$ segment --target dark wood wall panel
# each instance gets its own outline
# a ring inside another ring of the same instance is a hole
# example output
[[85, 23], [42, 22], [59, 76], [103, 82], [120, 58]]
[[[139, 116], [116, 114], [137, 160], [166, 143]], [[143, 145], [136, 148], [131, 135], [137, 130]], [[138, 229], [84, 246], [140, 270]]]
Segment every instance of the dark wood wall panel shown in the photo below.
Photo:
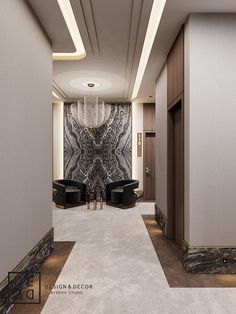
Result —
[[168, 215], [167, 230], [167, 237], [170, 239], [175, 239], [180, 248], [183, 248], [184, 232], [184, 27], [182, 27], [168, 55], [167, 62], [167, 101], [168, 105], [167, 130], [168, 143], [167, 148], [167, 160], [168, 164], [167, 168], [167, 197], [168, 201], [167, 208]]
[[184, 28], [182, 27], [169, 53], [167, 60], [167, 95], [168, 105], [170, 105], [182, 92], [183, 94], [184, 86]]

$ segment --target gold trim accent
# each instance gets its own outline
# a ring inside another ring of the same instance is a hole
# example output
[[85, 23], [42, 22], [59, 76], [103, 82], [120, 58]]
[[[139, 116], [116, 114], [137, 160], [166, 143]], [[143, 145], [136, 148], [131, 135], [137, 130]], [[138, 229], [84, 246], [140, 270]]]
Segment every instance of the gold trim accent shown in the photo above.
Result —
[[[16, 270], [21, 264], [35, 249], [54, 229], [52, 226], [49, 231], [44, 235], [30, 251], [30, 252], [27, 253], [22, 259], [14, 268], [11, 272], [17, 271]], [[0, 288], [1, 286], [4, 282], [5, 281], [9, 278], [8, 277], [7, 275], [1, 282], [0, 280]]]

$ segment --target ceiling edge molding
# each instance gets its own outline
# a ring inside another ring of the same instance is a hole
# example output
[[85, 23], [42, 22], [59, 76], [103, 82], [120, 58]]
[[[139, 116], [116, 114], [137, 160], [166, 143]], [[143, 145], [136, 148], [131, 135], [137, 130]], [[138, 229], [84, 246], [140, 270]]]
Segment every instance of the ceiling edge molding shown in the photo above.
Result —
[[64, 92], [61, 88], [56, 82], [57, 81], [53, 80], [52, 85], [55, 90], [57, 93], [58, 94], [64, 99], [69, 99], [68, 95], [65, 93]]
[[92, 16], [93, 22], [95, 33], [97, 44], [97, 46], [99, 54], [100, 54], [100, 46], [99, 42], [97, 29], [94, 15], [94, 11], [93, 7], [92, 0], [89, 0], [90, 5], [91, 9]]
[[99, 55], [100, 53], [100, 46], [99, 42], [97, 29], [94, 14], [93, 4], [92, 4], [91, 0], [80, 0], [79, 2], [81, 9], [82, 14], [89, 42], [91, 49], [93, 55]]
[[[134, 3], [134, 0], [132, 0], [132, 4], [130, 16], [129, 34], [128, 37], [128, 47], [126, 57], [126, 66], [124, 78], [124, 94], [123, 98], [127, 98], [127, 87], [129, 83], [128, 82], [128, 68], [130, 56], [131, 44], [131, 35], [133, 22], [134, 18], [133, 20]], [[133, 56], [134, 58], [134, 54], [133, 52]], [[130, 78], [130, 75], [129, 76]]]
[[85, 16], [84, 7], [82, 3], [82, 0], [80, 0], [79, 3], [83, 17], [84, 22], [86, 29], [87, 34], [90, 46], [92, 53], [94, 56], [94, 51], [93, 47], [92, 42], [89, 31], [87, 21]]
[[[139, 13], [138, 20], [138, 24], [137, 26], [135, 39], [133, 53], [131, 59], [130, 69], [129, 74], [129, 79], [127, 75], [126, 79], [128, 83], [128, 85], [126, 89], [126, 93], [125, 95], [128, 100], [128, 98], [130, 93], [130, 89], [131, 81], [134, 65], [135, 56], [137, 51], [137, 46], [139, 34], [140, 27], [141, 23], [141, 19], [143, 11], [144, 0], [141, 0], [140, 10]], [[133, 16], [132, 19], [133, 21]], [[136, 14], [135, 15], [136, 17]], [[128, 65], [127, 66], [128, 68]], [[128, 69], [127, 70], [128, 72]]]

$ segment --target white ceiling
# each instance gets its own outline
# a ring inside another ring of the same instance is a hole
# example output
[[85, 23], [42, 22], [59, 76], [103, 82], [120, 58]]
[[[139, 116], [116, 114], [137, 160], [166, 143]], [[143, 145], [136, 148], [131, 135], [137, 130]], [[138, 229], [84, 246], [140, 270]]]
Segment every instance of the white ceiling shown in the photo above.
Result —
[[65, 22], [58, 4], [56, 0], [28, 0], [28, 2], [32, 8], [52, 42], [53, 52], [68, 52], [76, 50], [72, 41], [71, 37]]
[[[70, 0], [87, 54], [86, 59], [75, 61], [54, 61], [53, 68], [53, 84], [55, 91], [67, 100], [75, 100], [89, 93], [89, 88], [83, 85], [91, 81], [97, 83], [93, 93], [106, 100], [115, 101], [130, 101], [148, 22], [153, 0]], [[236, 12], [236, 0], [167, 0], [163, 14], [138, 95], [138, 102], [153, 102], [155, 91], [155, 82], [165, 61], [169, 50], [181, 26], [185, 21], [189, 13], [204, 12]], [[73, 52], [74, 47], [56, 0], [28, 0], [34, 11], [52, 42], [54, 52]]]
[[[116, 101], [126, 101], [130, 100], [137, 69], [148, 22], [153, 0], [70, 0], [87, 54], [86, 59], [75, 61], [54, 61], [53, 67], [54, 81], [54, 88], [68, 100], [76, 99], [90, 92], [89, 88], [82, 85], [83, 82], [95, 82], [101, 86], [93, 87], [93, 93], [107, 100]], [[28, 0], [40, 20], [44, 28], [52, 40], [54, 52], [60, 52], [57, 50], [71, 51], [70, 43], [63, 18], [59, 9], [56, 9], [57, 4], [56, 0]], [[64, 39], [60, 40], [60, 34], [63, 34]]]
[[190, 13], [236, 13], [236, 0], [167, 0], [166, 4], [158, 30], [156, 36], [149, 59], [143, 78], [138, 95], [139, 102], [146, 102], [148, 99], [148, 95], [155, 96], [155, 83], [166, 60], [169, 51], [182, 25], [186, 20]]

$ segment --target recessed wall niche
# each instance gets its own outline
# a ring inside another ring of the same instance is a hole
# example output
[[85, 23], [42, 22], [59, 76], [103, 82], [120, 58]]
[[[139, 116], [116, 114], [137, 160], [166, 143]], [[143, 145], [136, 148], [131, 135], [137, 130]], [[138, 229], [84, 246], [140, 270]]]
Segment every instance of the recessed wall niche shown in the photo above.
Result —
[[96, 129], [90, 130], [79, 125], [77, 117], [73, 108], [73, 104], [64, 104], [64, 178], [71, 179], [86, 183], [89, 189], [105, 189], [106, 183], [119, 180], [132, 178], [132, 153], [131, 132], [132, 128], [131, 109], [131, 104], [111, 104], [111, 113], [109, 118], [105, 124]]

